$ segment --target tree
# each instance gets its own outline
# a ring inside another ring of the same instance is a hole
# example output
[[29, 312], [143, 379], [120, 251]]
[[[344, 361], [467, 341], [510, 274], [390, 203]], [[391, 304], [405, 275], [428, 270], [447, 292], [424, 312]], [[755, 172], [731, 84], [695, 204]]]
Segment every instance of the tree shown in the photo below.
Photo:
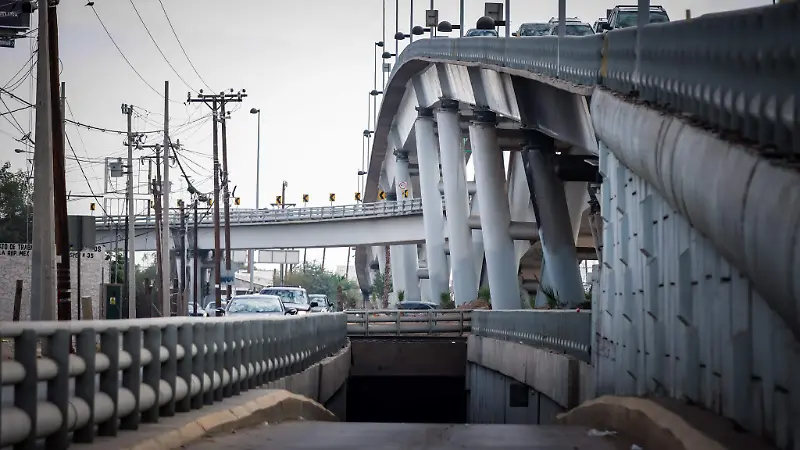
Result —
[[[376, 270], [374, 276], [372, 286], [372, 293], [376, 294], [379, 299], [383, 296], [386, 281], [383, 273], [379, 270]], [[392, 279], [388, 279], [389, 287], [389, 292], [393, 291]]]
[[12, 172], [10, 162], [5, 162], [0, 169], [0, 242], [14, 243], [25, 242], [30, 224], [30, 211], [32, 211], [32, 188], [28, 181], [28, 175], [22, 171]]

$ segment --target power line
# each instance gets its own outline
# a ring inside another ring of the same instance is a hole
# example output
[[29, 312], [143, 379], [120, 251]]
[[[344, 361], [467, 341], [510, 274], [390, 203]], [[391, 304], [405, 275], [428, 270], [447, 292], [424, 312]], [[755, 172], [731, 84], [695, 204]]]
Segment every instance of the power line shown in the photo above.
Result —
[[1, 113], [0, 112], [0, 116], [8, 115], [17, 112], [29, 109], [30, 108], [32, 108], [32, 106], [25, 106], [12, 110], [8, 110], [7, 112]]
[[[79, 160], [67, 133], [65, 132], [64, 134], [71, 151], [73, 155], [76, 159], [81, 172], [84, 178], [91, 193], [95, 200], [101, 200], [101, 198], [96, 195], [86, 174]], [[100, 207], [104, 214], [104, 215], [108, 216], [109, 214], [105, 209], [101, 201], [99, 201]]]
[[172, 70], [185, 85], [192, 91], [197, 92], [180, 74], [170, 62], [160, 47], [157, 43], [154, 37], [147, 26], [138, 10], [133, 0], [129, 0], [136, 14], [151, 40], [165, 61]]
[[[147, 82], [141, 74], [137, 70], [128, 59], [124, 54], [112, 36], [104, 23], [97, 12], [95, 8], [93, 3], [88, 4], [94, 13], [107, 35], [122, 57], [135, 74], [139, 77], [141, 81], [151, 89], [156, 94], [163, 99], [164, 95]], [[171, 102], [176, 103], [182, 103], [172, 100], [167, 99]]]
[[182, 43], [177, 34], [175, 29], [163, 4], [162, 0], [159, 0], [159, 3], [176, 40], [178, 43], [184, 55], [195, 73], [204, 85], [206, 87], [211, 91], [214, 92], [214, 91], [205, 81], [199, 73], [191, 60], [188, 55]]

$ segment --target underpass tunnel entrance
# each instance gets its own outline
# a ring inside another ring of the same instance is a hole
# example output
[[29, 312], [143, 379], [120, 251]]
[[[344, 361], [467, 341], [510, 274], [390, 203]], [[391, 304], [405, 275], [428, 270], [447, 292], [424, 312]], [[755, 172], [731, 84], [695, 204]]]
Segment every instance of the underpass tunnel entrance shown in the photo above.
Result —
[[467, 423], [468, 393], [466, 386], [466, 339], [461, 337], [387, 338], [368, 337], [364, 338], [351, 338], [352, 365], [347, 387], [347, 410], [346, 417], [348, 422], [431, 423]]

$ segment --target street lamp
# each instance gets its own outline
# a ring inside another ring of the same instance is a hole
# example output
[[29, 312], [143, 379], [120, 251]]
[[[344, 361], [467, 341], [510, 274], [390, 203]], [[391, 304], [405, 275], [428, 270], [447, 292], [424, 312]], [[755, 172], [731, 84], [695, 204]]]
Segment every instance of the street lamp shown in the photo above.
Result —
[[371, 96], [375, 96], [383, 94], [383, 91], [373, 90], [369, 92]]
[[[250, 113], [253, 114], [257, 114], [257, 119], [258, 123], [257, 128], [257, 156], [256, 193], [255, 197], [256, 209], [259, 210], [260, 176], [260, 109], [251, 108]], [[254, 292], [254, 268], [255, 270], [254, 261], [254, 250], [250, 249], [248, 257], [250, 281], [250, 290]]]

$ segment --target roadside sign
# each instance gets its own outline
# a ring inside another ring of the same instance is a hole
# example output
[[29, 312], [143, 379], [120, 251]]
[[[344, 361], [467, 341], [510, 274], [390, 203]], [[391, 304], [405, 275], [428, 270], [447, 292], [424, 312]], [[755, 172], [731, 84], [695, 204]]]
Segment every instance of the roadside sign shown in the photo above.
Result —
[[14, 48], [15, 46], [15, 38], [11, 37], [4, 36], [0, 36], [0, 48]]
[[222, 269], [221, 272], [220, 280], [221, 280], [220, 284], [223, 286], [233, 285], [235, 281], [234, 273], [231, 269], [231, 271], [225, 270], [227, 269]]
[[407, 187], [407, 182], [404, 181], [400, 181], [398, 184], [398, 185], [401, 190], [405, 190]]

